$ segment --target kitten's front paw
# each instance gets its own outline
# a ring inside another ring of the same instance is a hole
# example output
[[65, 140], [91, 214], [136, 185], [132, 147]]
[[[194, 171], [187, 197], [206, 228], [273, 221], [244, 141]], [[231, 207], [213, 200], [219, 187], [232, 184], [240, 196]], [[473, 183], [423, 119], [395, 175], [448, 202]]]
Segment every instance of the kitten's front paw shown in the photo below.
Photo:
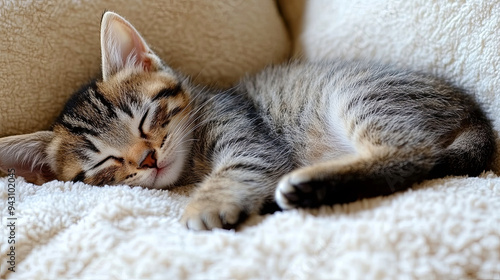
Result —
[[303, 207], [304, 208], [310, 208], [317, 207], [323, 204], [327, 194], [327, 186], [321, 182], [314, 181], [308, 176], [299, 172], [294, 172], [281, 179], [275, 193], [275, 198], [278, 205], [284, 210]]
[[242, 217], [243, 212], [237, 205], [228, 203], [223, 203], [198, 199], [197, 199], [190, 202], [185, 209], [181, 222], [190, 229], [195, 230], [211, 230], [215, 228], [231, 229], [235, 227]]

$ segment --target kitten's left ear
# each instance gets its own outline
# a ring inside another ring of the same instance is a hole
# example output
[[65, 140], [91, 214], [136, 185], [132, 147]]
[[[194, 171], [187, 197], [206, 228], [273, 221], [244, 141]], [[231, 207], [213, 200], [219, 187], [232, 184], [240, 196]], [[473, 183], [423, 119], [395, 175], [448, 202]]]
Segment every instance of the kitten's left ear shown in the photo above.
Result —
[[139, 68], [145, 71], [154, 71], [159, 70], [162, 66], [161, 60], [152, 52], [145, 41], [134, 27], [122, 17], [115, 13], [111, 12], [105, 12], [101, 21], [101, 52], [103, 80], [105, 81], [111, 76], [123, 69], [131, 67], [135, 68]]
[[51, 168], [52, 164], [51, 160], [47, 155], [47, 149], [54, 136], [53, 131], [42, 131], [34, 133], [0, 138], [0, 171], [24, 177], [29, 182], [40, 184], [56, 179], [55, 174]]

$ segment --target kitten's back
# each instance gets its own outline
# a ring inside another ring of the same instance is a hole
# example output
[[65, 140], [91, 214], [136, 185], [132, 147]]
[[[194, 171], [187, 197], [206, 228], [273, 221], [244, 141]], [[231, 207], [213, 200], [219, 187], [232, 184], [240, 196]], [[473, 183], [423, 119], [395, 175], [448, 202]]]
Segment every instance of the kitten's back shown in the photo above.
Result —
[[270, 67], [253, 77], [247, 78], [241, 86], [243, 91], [247, 93], [264, 118], [266, 123], [291, 143], [294, 148], [297, 165], [307, 165], [350, 154], [369, 153], [374, 149], [384, 146], [407, 150], [431, 150], [439, 160], [431, 163], [437, 167], [432, 171], [435, 176], [467, 174], [476, 175], [487, 167], [485, 163], [490, 162], [495, 147], [492, 127], [474, 100], [462, 90], [441, 79], [428, 75], [362, 61], [336, 61], [332, 62], [294, 62], [283, 65]]

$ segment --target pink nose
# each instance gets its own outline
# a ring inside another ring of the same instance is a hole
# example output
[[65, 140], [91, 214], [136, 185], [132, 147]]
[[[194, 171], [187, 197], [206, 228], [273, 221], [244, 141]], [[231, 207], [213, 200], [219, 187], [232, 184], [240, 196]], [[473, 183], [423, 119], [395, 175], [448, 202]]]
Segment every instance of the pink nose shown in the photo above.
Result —
[[140, 168], [157, 168], [157, 161], [155, 156], [155, 152], [156, 151], [153, 150], [149, 151], [141, 162], [140, 164]]

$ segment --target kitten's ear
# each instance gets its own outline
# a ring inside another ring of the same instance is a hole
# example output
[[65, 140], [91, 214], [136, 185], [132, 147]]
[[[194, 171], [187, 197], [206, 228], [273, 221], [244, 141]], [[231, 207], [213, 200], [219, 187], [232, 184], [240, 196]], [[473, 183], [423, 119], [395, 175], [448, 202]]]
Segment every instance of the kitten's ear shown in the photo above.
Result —
[[0, 138], [0, 171], [18, 176], [22, 176], [29, 182], [37, 184], [41, 184], [55, 179], [55, 173], [51, 170], [49, 160], [47, 157], [46, 150], [49, 144], [52, 140], [54, 136], [53, 132], [49, 131], [42, 131], [29, 134], [19, 135]]
[[145, 41], [133, 26], [127, 21], [116, 13], [110, 12], [104, 12], [101, 22], [101, 52], [103, 80], [105, 81], [111, 76], [123, 69], [129, 67], [138, 67], [146, 71], [153, 71], [161, 69], [161, 61], [150, 49]]

